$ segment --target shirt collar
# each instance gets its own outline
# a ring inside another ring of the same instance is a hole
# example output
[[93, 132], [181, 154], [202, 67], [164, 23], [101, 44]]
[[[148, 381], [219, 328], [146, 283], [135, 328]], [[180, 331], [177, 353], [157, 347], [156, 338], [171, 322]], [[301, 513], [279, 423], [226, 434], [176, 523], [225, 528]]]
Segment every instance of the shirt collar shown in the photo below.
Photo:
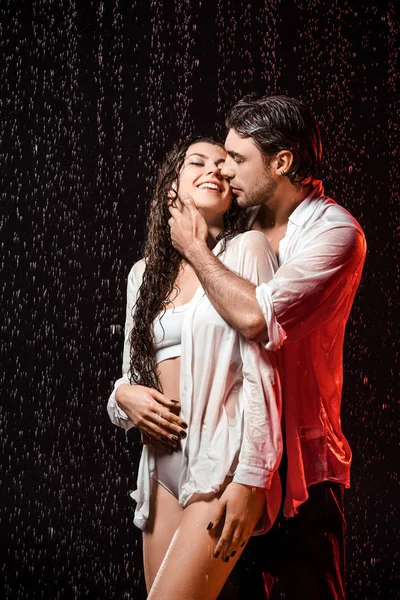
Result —
[[[312, 201], [318, 198], [324, 197], [324, 189], [321, 180], [314, 180], [310, 192], [306, 197], [296, 208], [290, 216], [288, 220], [295, 225], [300, 227], [304, 225], [313, 213], [317, 205]], [[255, 220], [261, 205], [247, 208], [247, 225], [250, 230]]]
[[288, 220], [295, 225], [301, 227], [307, 222], [314, 212], [317, 205], [313, 201], [318, 198], [324, 197], [324, 189], [321, 180], [314, 180], [312, 187], [309, 194], [304, 199], [296, 208], [290, 216]]

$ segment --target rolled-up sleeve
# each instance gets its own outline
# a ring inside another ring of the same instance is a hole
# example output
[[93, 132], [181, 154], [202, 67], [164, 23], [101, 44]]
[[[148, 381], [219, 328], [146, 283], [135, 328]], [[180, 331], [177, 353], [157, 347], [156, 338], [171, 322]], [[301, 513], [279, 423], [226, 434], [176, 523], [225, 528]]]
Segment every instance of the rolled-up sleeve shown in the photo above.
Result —
[[331, 317], [335, 312], [335, 308], [348, 300], [347, 294], [343, 292], [350, 287], [355, 287], [360, 278], [366, 251], [365, 239], [362, 231], [353, 226], [339, 226], [335, 227], [324, 225], [311, 238], [303, 240], [303, 247], [290, 259], [279, 268], [270, 282], [260, 284], [256, 289], [256, 298], [265, 319], [269, 338], [266, 348], [271, 351], [279, 348], [285, 340], [289, 342], [296, 341], [307, 335], [316, 327]]
[[120, 385], [125, 384], [130, 384], [129, 372], [130, 366], [130, 339], [133, 323], [133, 311], [136, 300], [139, 287], [140, 275], [140, 271], [143, 267], [143, 261], [139, 261], [132, 268], [128, 276], [127, 287], [126, 315], [124, 333], [123, 361], [122, 370], [122, 377], [117, 380], [114, 384], [113, 390], [108, 400], [107, 407], [108, 414], [112, 423], [126, 430], [134, 427], [134, 425], [122, 408], [117, 404], [115, 394]]
[[271, 295], [270, 289], [268, 284], [262, 284], [256, 288], [256, 298], [266, 322], [267, 328], [268, 340], [264, 347], [268, 350], [273, 351], [278, 350], [283, 344], [286, 338], [286, 333], [277, 320]]
[[127, 430], [134, 426], [134, 425], [122, 408], [120, 408], [116, 401], [115, 395], [118, 388], [121, 384], [130, 384], [127, 374], [122, 377], [115, 382], [113, 390], [108, 400], [107, 407], [107, 411], [109, 416], [112, 423], [118, 426]]

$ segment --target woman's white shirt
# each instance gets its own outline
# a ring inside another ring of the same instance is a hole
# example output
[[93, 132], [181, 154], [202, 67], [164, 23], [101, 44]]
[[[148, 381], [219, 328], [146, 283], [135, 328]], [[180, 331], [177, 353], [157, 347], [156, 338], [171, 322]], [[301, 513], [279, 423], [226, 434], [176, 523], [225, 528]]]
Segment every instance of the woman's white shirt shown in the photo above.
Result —
[[[188, 423], [188, 435], [184, 445], [183, 462], [179, 485], [179, 502], [184, 507], [195, 494], [218, 493], [228, 474], [237, 483], [266, 489], [268, 510], [261, 533], [265, 532], [275, 520], [280, 505], [280, 486], [277, 471], [282, 452], [281, 415], [280, 352], [267, 352], [262, 344], [247, 341], [221, 318], [208, 299], [203, 289], [199, 287], [185, 314], [181, 344], [180, 399], [183, 419]], [[276, 256], [262, 232], [249, 231], [228, 241], [225, 251], [218, 256], [225, 266], [257, 285], [268, 282], [278, 267]], [[134, 425], [116, 402], [115, 393], [120, 384], [129, 383], [130, 333], [132, 329], [132, 314], [146, 264], [141, 260], [133, 266], [128, 277], [124, 350], [123, 357], [123, 377], [116, 381], [107, 407], [110, 418], [113, 423], [127, 430]], [[154, 451], [151, 446], [144, 445], [138, 475], [138, 489], [131, 495], [137, 501], [134, 523], [144, 531], [149, 512], [149, 502], [155, 466]], [[212, 251], [218, 255], [222, 241]]]

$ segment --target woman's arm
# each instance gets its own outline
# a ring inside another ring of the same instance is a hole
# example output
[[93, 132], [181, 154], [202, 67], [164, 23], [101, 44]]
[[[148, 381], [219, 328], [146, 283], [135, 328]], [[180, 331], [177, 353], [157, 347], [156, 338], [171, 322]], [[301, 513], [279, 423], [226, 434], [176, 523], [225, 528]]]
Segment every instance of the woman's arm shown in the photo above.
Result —
[[179, 403], [166, 397], [157, 390], [139, 385], [131, 385], [129, 380], [130, 356], [130, 336], [132, 329], [134, 308], [144, 269], [144, 261], [140, 261], [132, 267], [128, 277], [125, 330], [123, 358], [123, 377], [117, 380], [108, 401], [107, 408], [111, 420], [114, 424], [127, 430], [135, 426], [139, 428], [143, 434], [156, 443], [169, 448], [176, 449], [179, 439], [185, 436], [186, 423], [171, 411], [179, 409]]

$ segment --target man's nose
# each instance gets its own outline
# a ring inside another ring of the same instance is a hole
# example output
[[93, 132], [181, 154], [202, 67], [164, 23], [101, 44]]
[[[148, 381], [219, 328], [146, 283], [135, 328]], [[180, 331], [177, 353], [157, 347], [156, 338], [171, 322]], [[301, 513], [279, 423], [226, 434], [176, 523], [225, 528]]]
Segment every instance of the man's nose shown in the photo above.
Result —
[[222, 177], [229, 179], [233, 179], [235, 176], [235, 171], [231, 162], [227, 159], [226, 159], [220, 171]]

